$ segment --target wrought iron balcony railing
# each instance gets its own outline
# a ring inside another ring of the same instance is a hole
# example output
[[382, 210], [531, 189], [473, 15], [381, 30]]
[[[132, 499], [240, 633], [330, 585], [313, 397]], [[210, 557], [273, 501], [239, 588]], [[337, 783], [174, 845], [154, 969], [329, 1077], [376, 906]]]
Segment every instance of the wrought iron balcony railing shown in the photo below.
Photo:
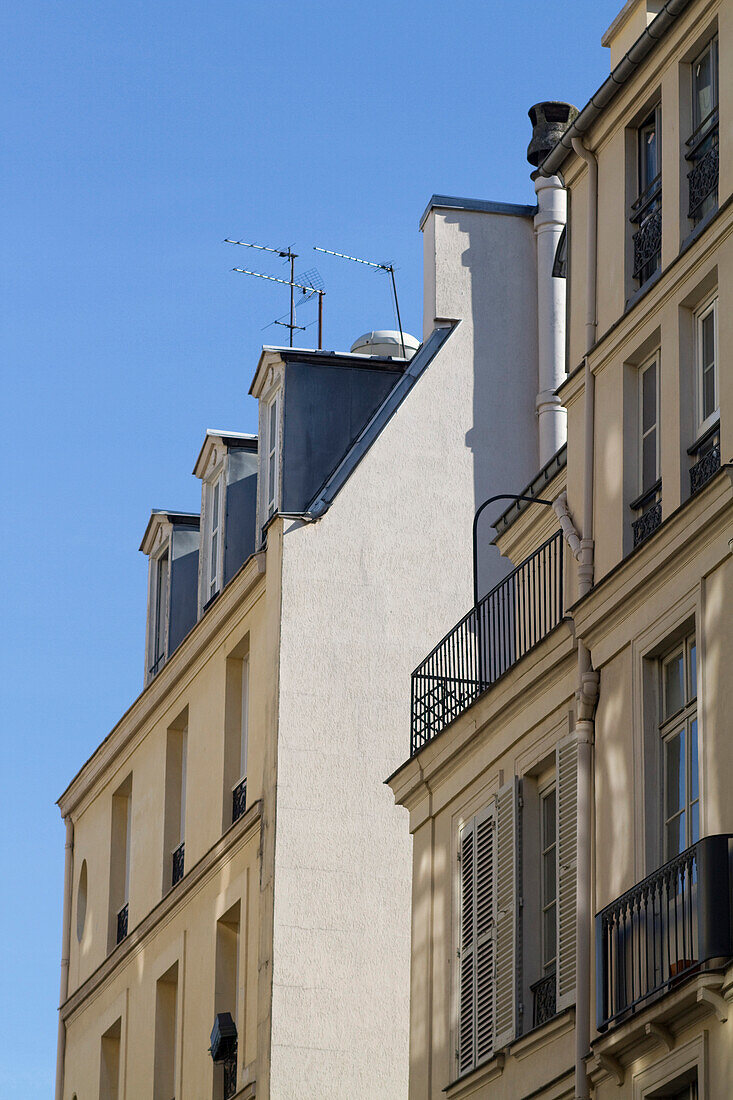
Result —
[[129, 904], [125, 902], [125, 905], [119, 910], [117, 915], [116, 936], [116, 943], [119, 944], [128, 935], [128, 922]]
[[236, 1049], [234, 1055], [223, 1062], [223, 1092], [224, 1100], [230, 1100], [235, 1094], [237, 1090], [237, 1058]]
[[639, 227], [633, 235], [633, 277], [642, 285], [653, 275], [661, 263], [662, 203], [661, 174], [659, 174], [631, 206], [630, 221]]
[[184, 874], [185, 844], [183, 841], [172, 851], [172, 888], [180, 882]]
[[632, 510], [641, 514], [632, 522], [633, 546], [635, 548], [648, 538], [661, 525], [662, 513], [661, 488], [662, 484], [661, 479], [629, 504]]
[[533, 995], [533, 1027], [539, 1026], [552, 1019], [556, 1014], [556, 974], [555, 970], [532, 985], [530, 989]]
[[600, 912], [596, 918], [596, 963], [597, 1024], [600, 1031], [666, 992], [713, 960], [730, 959], [733, 955], [732, 907], [733, 867], [733, 835], [726, 834], [704, 838], [664, 865]]
[[246, 806], [247, 781], [245, 777], [232, 789], [232, 823], [236, 822], [245, 813]]
[[721, 463], [720, 438], [720, 426], [719, 421], [710, 429], [688, 450], [688, 454], [696, 459], [690, 470], [690, 486], [691, 496], [696, 493], [713, 477], [720, 467]]
[[719, 161], [719, 129], [718, 110], [716, 107], [700, 124], [686, 142], [687, 150], [685, 157], [691, 164], [691, 169], [688, 173], [689, 200], [688, 217], [696, 224], [711, 210], [716, 209], [718, 198]]
[[559, 624], [564, 614], [563, 591], [563, 536], [558, 531], [475, 605], [413, 672], [411, 710], [411, 755], [415, 753], [438, 734]]

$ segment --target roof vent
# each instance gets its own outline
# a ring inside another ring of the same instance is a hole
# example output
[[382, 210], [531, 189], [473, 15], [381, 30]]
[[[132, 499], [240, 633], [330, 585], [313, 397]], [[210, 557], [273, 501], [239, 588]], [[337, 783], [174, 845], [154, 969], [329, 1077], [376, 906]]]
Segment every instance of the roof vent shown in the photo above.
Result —
[[565, 131], [575, 120], [579, 113], [577, 108], [569, 103], [558, 101], [546, 101], [534, 105], [527, 111], [533, 127], [532, 137], [527, 150], [527, 158], [530, 164], [537, 168], [561, 138]]
[[[400, 332], [393, 330], [375, 330], [364, 334], [357, 339], [351, 347], [351, 353], [372, 356], [403, 358], [402, 341]], [[420, 346], [420, 341], [405, 331], [402, 335], [404, 340], [405, 358], [410, 359]]]

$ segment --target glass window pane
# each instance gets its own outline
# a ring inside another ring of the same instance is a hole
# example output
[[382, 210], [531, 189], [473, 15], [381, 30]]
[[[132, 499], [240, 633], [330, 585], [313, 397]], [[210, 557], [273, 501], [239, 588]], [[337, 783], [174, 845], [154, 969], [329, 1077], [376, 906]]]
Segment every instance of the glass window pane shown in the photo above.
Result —
[[644, 437], [642, 447], [642, 490], [646, 490], [655, 484], [658, 479], [657, 472], [657, 449], [656, 430], [653, 430]]
[[683, 812], [667, 824], [666, 829], [666, 841], [667, 845], [666, 858], [669, 859], [683, 851], [687, 848], [685, 833], [685, 813]]
[[712, 64], [711, 52], [709, 48], [705, 53], [693, 66], [694, 96], [694, 104], [695, 114], [694, 123], [695, 127], [707, 117], [713, 107]]
[[556, 855], [554, 847], [543, 855], [543, 905], [547, 905], [556, 898]]
[[664, 666], [664, 716], [668, 717], [680, 710], [684, 703], [684, 662], [683, 651], [671, 658]]
[[555, 839], [556, 823], [556, 795], [554, 789], [543, 798], [542, 847], [547, 848], [554, 843]]
[[700, 838], [699, 815], [699, 801], [692, 804], [690, 811], [690, 819], [691, 829], [690, 844], [696, 843]]
[[708, 367], [703, 369], [702, 384], [702, 412], [704, 421], [716, 411], [717, 403], [715, 389], [715, 373], [714, 364]]
[[655, 178], [658, 173], [657, 162], [657, 136], [655, 119], [641, 128], [639, 132], [640, 144], [640, 191], [643, 192]]
[[684, 809], [685, 803], [685, 769], [684, 730], [680, 730], [677, 734], [665, 741], [665, 815], [668, 819], [679, 810]]
[[656, 424], [657, 417], [656, 406], [656, 364], [652, 364], [644, 372], [642, 376], [642, 430], [645, 433]]
[[556, 951], [555, 945], [556, 933], [556, 912], [554, 904], [543, 913], [543, 965], [547, 964], [555, 957]]
[[274, 451], [276, 444], [276, 428], [277, 422], [276, 418], [277, 402], [274, 400], [270, 407], [269, 428], [269, 432], [268, 447], [270, 451]]
[[697, 695], [697, 678], [696, 655], [696, 641], [693, 640], [690, 647], [690, 698], [695, 698]]
[[271, 506], [274, 502], [275, 490], [275, 461], [273, 456], [269, 461], [268, 482], [268, 502]]
[[699, 796], [699, 773], [698, 750], [698, 741], [697, 720], [695, 717], [690, 724], [689, 740], [690, 742], [690, 801], [696, 801]]
[[218, 550], [218, 534], [214, 533], [212, 537], [211, 548], [210, 573], [210, 582], [214, 582], [217, 574]]
[[212, 507], [212, 531], [214, 531], [218, 528], [219, 520], [219, 482], [217, 481], [213, 488]]

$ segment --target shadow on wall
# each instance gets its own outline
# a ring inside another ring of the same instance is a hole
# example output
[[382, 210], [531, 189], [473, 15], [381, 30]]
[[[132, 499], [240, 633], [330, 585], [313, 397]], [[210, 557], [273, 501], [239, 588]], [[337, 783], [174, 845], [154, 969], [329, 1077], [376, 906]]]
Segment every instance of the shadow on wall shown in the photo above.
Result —
[[[468, 243], [460, 258], [470, 280], [464, 309], [472, 327], [474, 373], [473, 424], [465, 437], [473, 457], [475, 509], [494, 493], [520, 493], [539, 470], [535, 404], [537, 391], [537, 349], [536, 260], [533, 219], [528, 216], [463, 212], [446, 216], [446, 225], [455, 225]], [[479, 531], [479, 592], [482, 596], [506, 576], [513, 566], [491, 543], [495, 533], [490, 523], [504, 510], [500, 502], [482, 514]], [[471, 546], [466, 547], [466, 561], [471, 569]]]

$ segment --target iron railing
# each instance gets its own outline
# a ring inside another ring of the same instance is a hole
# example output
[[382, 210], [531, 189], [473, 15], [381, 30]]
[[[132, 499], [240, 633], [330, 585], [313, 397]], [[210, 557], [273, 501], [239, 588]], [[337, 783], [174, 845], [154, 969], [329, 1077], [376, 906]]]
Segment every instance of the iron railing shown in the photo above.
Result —
[[660, 526], [662, 519], [661, 478], [656, 483], [629, 504], [632, 511], [640, 512], [638, 518], [632, 522], [633, 546], [635, 548], [648, 538]]
[[733, 834], [705, 837], [664, 865], [600, 912], [596, 918], [596, 962], [597, 1024], [600, 1031], [647, 1003], [650, 998], [665, 993], [713, 959], [729, 959], [733, 954], [731, 890], [733, 883]]
[[165, 653], [158, 654], [149, 669], [149, 676], [154, 677], [158, 672], [165, 662], [166, 658]]
[[413, 672], [411, 700], [411, 756], [435, 737], [560, 623], [564, 613], [563, 592], [563, 535], [558, 531], [474, 606]]
[[230, 1100], [235, 1094], [237, 1090], [237, 1057], [236, 1046], [234, 1055], [223, 1062], [223, 1092], [224, 1100]]
[[715, 474], [719, 470], [721, 463], [720, 436], [720, 426], [719, 421], [708, 431], [688, 450], [688, 454], [698, 460], [690, 467], [690, 490], [692, 495], [698, 492]]
[[232, 790], [232, 823], [236, 822], [244, 813], [246, 809], [246, 803], [247, 781], [245, 776]]
[[539, 1026], [552, 1019], [556, 1014], [556, 973], [553, 971], [529, 987], [533, 997], [533, 1027]]
[[719, 162], [719, 126], [718, 111], [716, 107], [698, 126], [686, 143], [688, 150], [685, 156], [692, 166], [688, 174], [689, 202], [688, 217], [696, 224], [711, 210], [717, 206], [718, 196]]
[[629, 217], [632, 224], [639, 225], [633, 236], [633, 276], [642, 286], [661, 265], [662, 204], [661, 174], [658, 175], [632, 205]]
[[172, 851], [172, 888], [180, 882], [184, 874], [185, 844], [183, 841]]
[[116, 929], [116, 943], [119, 944], [128, 935], [128, 924], [129, 904], [125, 902], [125, 905], [118, 911]]

